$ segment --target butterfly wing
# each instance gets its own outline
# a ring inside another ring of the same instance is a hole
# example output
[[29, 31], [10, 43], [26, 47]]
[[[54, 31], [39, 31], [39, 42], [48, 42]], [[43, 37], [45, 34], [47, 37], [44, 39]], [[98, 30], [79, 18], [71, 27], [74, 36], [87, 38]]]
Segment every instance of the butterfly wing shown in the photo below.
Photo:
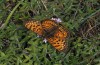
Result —
[[57, 50], [59, 51], [63, 51], [65, 49], [66, 45], [65, 44], [65, 40], [62, 39], [58, 37], [53, 37], [49, 38], [46, 38], [51, 45]]
[[54, 20], [46, 19], [47, 20], [43, 20], [41, 23], [42, 26], [45, 32], [50, 33], [51, 31], [56, 29], [58, 25], [57, 24]]
[[68, 32], [61, 26], [57, 29], [56, 29], [55, 33], [51, 36], [45, 38], [48, 40], [48, 41], [56, 50], [61, 51], [66, 51], [64, 50], [68, 48], [68, 44], [66, 43], [66, 39], [68, 36]]
[[68, 37], [68, 32], [64, 27], [60, 26], [59, 25], [58, 29], [56, 29], [54, 36], [61, 37], [59, 38], [64, 39]]
[[40, 36], [44, 35], [43, 34], [43, 31], [41, 23], [39, 21], [31, 20], [29, 21], [28, 21], [24, 24], [26, 28], [27, 28], [34, 32]]

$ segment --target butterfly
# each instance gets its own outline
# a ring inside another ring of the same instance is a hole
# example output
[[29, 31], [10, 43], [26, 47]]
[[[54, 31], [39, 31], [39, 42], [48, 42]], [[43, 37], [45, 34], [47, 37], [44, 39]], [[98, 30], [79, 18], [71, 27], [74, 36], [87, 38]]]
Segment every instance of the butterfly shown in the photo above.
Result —
[[67, 29], [55, 21], [56, 20], [50, 19], [46, 19], [42, 21], [30, 20], [28, 21], [24, 24], [26, 28], [27, 28], [34, 32], [40, 36], [46, 39], [55, 49], [59, 51], [63, 51], [67, 49], [68, 47], [68, 43], [67, 45], [66, 41], [68, 37], [68, 33]]

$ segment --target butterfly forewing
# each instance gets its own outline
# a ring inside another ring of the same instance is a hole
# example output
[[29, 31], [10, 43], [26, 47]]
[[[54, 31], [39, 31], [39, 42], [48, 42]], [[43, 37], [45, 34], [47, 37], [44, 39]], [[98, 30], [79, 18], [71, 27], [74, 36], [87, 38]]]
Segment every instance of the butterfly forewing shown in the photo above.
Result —
[[41, 36], [43, 35], [43, 30], [40, 22], [39, 21], [31, 20], [29, 22], [28, 20], [25, 24], [25, 27], [29, 29], [37, 34]]
[[58, 25], [56, 24], [58, 23], [54, 22], [54, 20], [46, 19], [47, 20], [43, 20], [41, 23], [42, 26], [45, 32], [47, 32], [51, 33], [51, 31], [56, 29]]

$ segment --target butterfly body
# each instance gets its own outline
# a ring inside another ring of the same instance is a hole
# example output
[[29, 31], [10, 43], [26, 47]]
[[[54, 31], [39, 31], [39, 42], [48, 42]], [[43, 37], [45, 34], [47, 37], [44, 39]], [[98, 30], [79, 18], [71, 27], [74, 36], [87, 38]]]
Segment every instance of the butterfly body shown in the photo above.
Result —
[[47, 19], [40, 22], [38, 21], [34, 21], [32, 20], [25, 23], [25, 27], [31, 30], [37, 34], [40, 35], [46, 39], [56, 50], [61, 51], [65, 51], [63, 50], [67, 49], [68, 45], [66, 42], [66, 40], [68, 36], [68, 32], [64, 27], [60, 25], [56, 22], [55, 21], [50, 19]]

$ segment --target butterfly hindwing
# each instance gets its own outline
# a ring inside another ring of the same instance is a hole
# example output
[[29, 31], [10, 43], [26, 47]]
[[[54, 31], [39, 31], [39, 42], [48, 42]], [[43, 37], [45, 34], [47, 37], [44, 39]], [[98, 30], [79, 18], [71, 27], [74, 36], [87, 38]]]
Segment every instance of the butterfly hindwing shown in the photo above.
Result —
[[52, 38], [47, 38], [48, 42], [57, 50], [59, 51], [63, 51], [65, 49], [66, 45], [64, 44], [66, 44], [65, 40], [58, 37], [50, 37]]

